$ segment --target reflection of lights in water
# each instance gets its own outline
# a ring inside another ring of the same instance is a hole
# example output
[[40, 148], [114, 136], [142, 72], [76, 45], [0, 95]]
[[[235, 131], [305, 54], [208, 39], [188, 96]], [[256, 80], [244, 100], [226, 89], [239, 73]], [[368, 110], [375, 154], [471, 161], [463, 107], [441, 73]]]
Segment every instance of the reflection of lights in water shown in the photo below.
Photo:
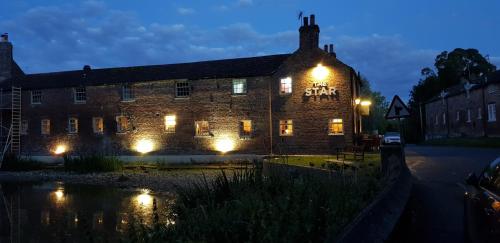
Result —
[[63, 188], [58, 188], [57, 190], [53, 192], [53, 193], [55, 200], [56, 203], [63, 203], [65, 200], [65, 196]]
[[139, 205], [144, 207], [148, 207], [152, 206], [153, 200], [153, 198], [150, 194], [149, 196], [150, 191], [147, 189], [140, 190], [142, 191], [140, 192], [142, 193], [136, 196], [136, 201]]

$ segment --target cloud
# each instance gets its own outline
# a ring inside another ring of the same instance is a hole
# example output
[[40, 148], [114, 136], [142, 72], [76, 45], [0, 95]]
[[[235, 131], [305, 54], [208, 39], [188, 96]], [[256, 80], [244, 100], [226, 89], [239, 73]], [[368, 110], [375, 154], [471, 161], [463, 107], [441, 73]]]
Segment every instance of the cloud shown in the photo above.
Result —
[[177, 8], [177, 13], [181, 15], [187, 15], [194, 14], [195, 12], [195, 10], [191, 8], [187, 8], [179, 7], [181, 8]]
[[253, 1], [251, 0], [238, 0], [236, 4], [238, 6], [242, 6], [242, 7], [246, 6], [250, 6], [253, 5]]

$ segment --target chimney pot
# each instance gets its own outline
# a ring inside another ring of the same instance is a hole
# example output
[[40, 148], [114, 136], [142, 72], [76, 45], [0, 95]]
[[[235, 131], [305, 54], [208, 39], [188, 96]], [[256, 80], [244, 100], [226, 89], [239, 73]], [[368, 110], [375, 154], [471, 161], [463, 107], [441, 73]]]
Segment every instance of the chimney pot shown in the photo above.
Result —
[[315, 15], [313, 14], [311, 15], [310, 16], [310, 25], [313, 26], [315, 25]]
[[334, 53], [334, 48], [333, 44], [330, 44], [329, 47], [329, 53]]
[[328, 49], [329, 51], [328, 46], [326, 43], [324, 46], [324, 51], [328, 53], [329, 52]]
[[309, 25], [308, 21], [308, 17], [305, 17], [303, 18], [304, 26], [308, 26]]
[[1, 41], [3, 42], [7, 42], [8, 40], [8, 33], [5, 33], [1, 35]]
[[84, 65], [83, 70], [87, 72], [91, 70], [91, 69], [90, 65]]

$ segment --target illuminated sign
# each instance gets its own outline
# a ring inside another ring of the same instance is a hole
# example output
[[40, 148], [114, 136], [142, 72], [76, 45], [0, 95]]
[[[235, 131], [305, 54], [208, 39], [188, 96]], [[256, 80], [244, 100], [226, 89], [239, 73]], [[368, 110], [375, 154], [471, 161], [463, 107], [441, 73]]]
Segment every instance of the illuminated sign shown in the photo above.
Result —
[[332, 96], [337, 95], [337, 91], [336, 87], [330, 87], [327, 82], [314, 82], [312, 88], [306, 88], [305, 92], [305, 96]]

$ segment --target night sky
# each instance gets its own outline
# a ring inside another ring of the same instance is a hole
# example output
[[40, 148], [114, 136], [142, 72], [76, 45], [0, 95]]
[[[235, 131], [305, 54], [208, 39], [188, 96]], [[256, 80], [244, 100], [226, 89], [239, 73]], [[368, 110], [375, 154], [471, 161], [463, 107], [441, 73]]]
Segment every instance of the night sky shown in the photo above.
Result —
[[298, 12], [302, 11], [307, 15], [314, 13], [321, 29], [320, 46], [329, 43], [335, 44], [338, 58], [353, 67], [370, 80], [373, 89], [380, 91], [389, 98], [396, 93], [406, 99], [412, 85], [419, 80], [421, 67], [432, 66], [436, 55], [443, 50], [450, 51], [457, 47], [466, 48], [477, 48], [484, 55], [489, 55], [490, 61], [500, 68], [500, 13], [500, 0], [443, 0], [399, 1], [395, 0], [311, 1], [290, 0], [286, 1], [241, 0], [225, 1], [178, 1], [142, 0], [78, 1], [58, 0], [2, 0], [0, 11], [0, 32], [8, 32], [14, 47], [14, 58], [26, 73], [58, 71], [80, 69], [87, 63], [95, 68], [171, 63], [286, 53], [294, 52], [298, 47]]

